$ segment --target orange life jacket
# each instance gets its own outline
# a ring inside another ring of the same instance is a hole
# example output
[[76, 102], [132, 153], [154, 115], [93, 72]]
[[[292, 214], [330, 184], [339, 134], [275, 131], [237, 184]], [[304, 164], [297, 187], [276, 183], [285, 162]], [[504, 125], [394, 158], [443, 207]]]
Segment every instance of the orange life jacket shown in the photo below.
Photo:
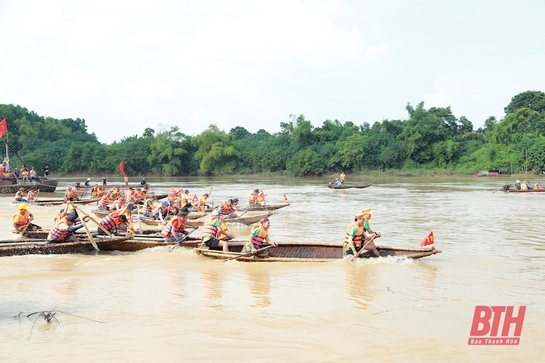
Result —
[[173, 237], [175, 233], [181, 233], [186, 222], [187, 222], [187, 218], [183, 218], [177, 217], [175, 218], [174, 218], [170, 221], [168, 223], [164, 228], [162, 232], [163, 235], [167, 238]]
[[121, 216], [118, 212], [114, 212], [103, 219], [101, 220], [100, 225], [102, 226], [109, 231], [110, 231], [115, 227], [125, 223], [120, 220]]
[[232, 204], [229, 204], [228, 201], [223, 201], [222, 204], [220, 211], [221, 214], [225, 216], [225, 215], [229, 215], [235, 211], [235, 210], [232, 206]]
[[257, 223], [259, 224], [254, 225], [252, 229], [252, 234], [256, 229], [260, 228], [260, 233], [256, 236], [252, 236], [252, 244], [255, 249], [258, 249], [262, 247], [264, 241], [268, 234], [268, 232], [263, 226], [261, 223]]
[[28, 214], [23, 215], [21, 214], [16, 214], [13, 216], [14, 220], [17, 216], [18, 218], [18, 219], [16, 223], [16, 229], [18, 230], [23, 227], [30, 223], [30, 219]]
[[[345, 237], [344, 244], [345, 249], [349, 248], [350, 245], [349, 242], [352, 238], [355, 247], [360, 249], [362, 245], [362, 241], [364, 240], [364, 230], [363, 226], [359, 226], [354, 222], [348, 226]], [[350, 231], [353, 226], [357, 226], [357, 230], [356, 234], [353, 238], [349, 234]]]
[[66, 218], [64, 217], [59, 219], [49, 233], [47, 237], [48, 240], [53, 241], [51, 240], [58, 241], [63, 241], [66, 237], [69, 234], [68, 229], [60, 229], [60, 225], [62, 224], [66, 224]]

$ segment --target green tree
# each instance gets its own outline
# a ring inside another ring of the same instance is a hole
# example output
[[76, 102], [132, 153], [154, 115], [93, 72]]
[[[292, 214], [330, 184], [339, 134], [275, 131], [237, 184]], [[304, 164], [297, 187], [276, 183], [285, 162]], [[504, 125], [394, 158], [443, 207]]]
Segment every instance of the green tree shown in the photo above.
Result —
[[202, 174], [219, 175], [232, 173], [236, 169], [237, 163], [237, 150], [233, 143], [232, 137], [219, 129], [216, 125], [211, 124], [208, 129], [193, 138], [192, 144], [198, 149], [195, 153], [195, 157], [199, 164], [199, 170]]

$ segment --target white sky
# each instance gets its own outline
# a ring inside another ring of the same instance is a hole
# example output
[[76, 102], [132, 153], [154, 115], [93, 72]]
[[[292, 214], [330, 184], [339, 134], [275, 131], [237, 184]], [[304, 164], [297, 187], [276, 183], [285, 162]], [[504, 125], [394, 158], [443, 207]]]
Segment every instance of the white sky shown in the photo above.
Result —
[[410, 0], [321, 0], [221, 0], [151, 1], [0, 0], [0, 103], [19, 105], [46, 117], [85, 119], [89, 132], [95, 132], [101, 142], [110, 143], [132, 135], [142, 135], [144, 129], [177, 126], [187, 135], [197, 135], [213, 123], [226, 132], [236, 126], [242, 126], [252, 133], [262, 129], [272, 133], [279, 131], [281, 122], [290, 122], [289, 114], [302, 114], [318, 128], [327, 119], [361, 123], [407, 118], [406, 105], [425, 101], [425, 108], [451, 106], [455, 117], [466, 116], [478, 129], [489, 116], [504, 117], [503, 109], [517, 93], [529, 90], [545, 91], [545, 28], [543, 21], [545, 2], [538, 0]]

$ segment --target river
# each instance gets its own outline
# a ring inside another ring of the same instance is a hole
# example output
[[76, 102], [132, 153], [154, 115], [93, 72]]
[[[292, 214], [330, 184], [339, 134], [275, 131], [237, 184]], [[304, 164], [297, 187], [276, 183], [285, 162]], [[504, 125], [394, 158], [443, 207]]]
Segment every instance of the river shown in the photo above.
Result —
[[[270, 238], [275, 241], [341, 241], [354, 214], [367, 206], [374, 210], [370, 226], [383, 234], [377, 244], [414, 247], [432, 228], [440, 254], [418, 260], [377, 259], [323, 263], [251, 263], [210, 260], [184, 248], [157, 248], [130, 254], [108, 253], [81, 255], [18, 256], [1, 258], [0, 353], [1, 362], [322, 362], [541, 362], [545, 353], [545, 248], [542, 228], [545, 193], [520, 194], [497, 192], [504, 180], [497, 178], [365, 178], [349, 181], [374, 183], [367, 189], [332, 190], [325, 187], [326, 179], [243, 178], [148, 180], [156, 192], [166, 192], [170, 186], [187, 188], [200, 196], [213, 186], [211, 197], [216, 204], [230, 196], [245, 200], [254, 188], [264, 189], [269, 203], [282, 203], [284, 193], [291, 204], [271, 216]], [[519, 345], [467, 345], [476, 306], [527, 306]], [[12, 196], [0, 197], [3, 239], [13, 238], [11, 216], [17, 211]], [[57, 207], [31, 207], [37, 223], [48, 228]], [[37, 312], [55, 312], [51, 324], [44, 320]], [[248, 235], [248, 228], [233, 228], [235, 235]], [[61, 180], [59, 192], [73, 181]]]

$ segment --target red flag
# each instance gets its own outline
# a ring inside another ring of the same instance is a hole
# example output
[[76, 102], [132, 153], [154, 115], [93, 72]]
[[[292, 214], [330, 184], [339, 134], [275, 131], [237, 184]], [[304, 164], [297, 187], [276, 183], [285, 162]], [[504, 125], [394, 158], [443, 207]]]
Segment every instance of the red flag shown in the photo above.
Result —
[[7, 121], [5, 117], [0, 121], [0, 138], [4, 136], [8, 131], [7, 125]]
[[427, 236], [423, 238], [420, 242], [420, 247], [433, 247], [434, 245], [434, 235], [433, 231], [430, 231]]
[[121, 173], [121, 174], [125, 174], [125, 164], [123, 160], [122, 160], [119, 165], [119, 169]]

